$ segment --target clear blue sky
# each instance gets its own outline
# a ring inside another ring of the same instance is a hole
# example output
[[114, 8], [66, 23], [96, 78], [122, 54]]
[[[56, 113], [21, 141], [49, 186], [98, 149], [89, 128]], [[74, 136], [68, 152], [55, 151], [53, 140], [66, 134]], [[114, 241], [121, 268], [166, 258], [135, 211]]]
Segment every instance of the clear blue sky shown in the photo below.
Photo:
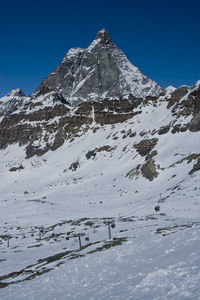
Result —
[[27, 95], [33, 92], [42, 80], [58, 65], [69, 48], [76, 47], [87, 47], [100, 29], [106, 28], [115, 43], [127, 56], [131, 62], [141, 69], [144, 73], [164, 87], [171, 85], [177, 87], [184, 84], [191, 85], [200, 79], [200, 1], [194, 0], [187, 1], [143, 0], [56, 0], [25, 1], [21, 0], [8, 0], [0, 2], [0, 97], [15, 88], [22, 88]]

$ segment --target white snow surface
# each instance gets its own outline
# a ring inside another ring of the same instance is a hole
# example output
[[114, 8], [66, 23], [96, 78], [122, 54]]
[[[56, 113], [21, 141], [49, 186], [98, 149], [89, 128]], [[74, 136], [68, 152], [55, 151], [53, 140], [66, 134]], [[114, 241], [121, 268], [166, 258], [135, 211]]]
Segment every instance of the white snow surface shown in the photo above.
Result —
[[[152, 130], [169, 124], [172, 120], [171, 111], [166, 108], [167, 102], [161, 101], [156, 109], [150, 105], [144, 106], [141, 113], [123, 123], [99, 127], [94, 118], [89, 130], [85, 132], [84, 127], [72, 141], [68, 141], [54, 152], [50, 151], [39, 157], [25, 158], [25, 148], [15, 144], [0, 151], [0, 188], [1, 192], [0, 201], [0, 299], [7, 299], [181, 299], [199, 299], [200, 261], [199, 247], [200, 243], [200, 190], [199, 171], [188, 175], [196, 161], [185, 159], [190, 154], [199, 153], [200, 145], [200, 133], [187, 131], [174, 134], [170, 131], [162, 135], [150, 135]], [[127, 175], [128, 172], [145, 163], [145, 159], [134, 148], [135, 144], [146, 138], [159, 138], [154, 150], [158, 152], [155, 159], [158, 176], [151, 182], [140, 173], [130, 179]], [[73, 238], [66, 240], [67, 232], [71, 235], [82, 232], [91, 239], [87, 241], [82, 237], [83, 249], [79, 250], [78, 241]], [[103, 222], [108, 218], [114, 219], [116, 226], [112, 231], [112, 239], [108, 239], [107, 225]], [[87, 159], [86, 154], [97, 147], [96, 156]], [[41, 240], [38, 239], [38, 226], [45, 226]], [[159, 213], [155, 213], [154, 207], [159, 203], [161, 208]], [[178, 122], [187, 123], [188, 118], [182, 118]], [[110, 146], [110, 151], [102, 150], [104, 146]], [[73, 170], [72, 163], [77, 163], [77, 169]], [[8, 246], [7, 235], [11, 236], [9, 248]], [[136, 132], [135, 137], [130, 137], [130, 132]]]

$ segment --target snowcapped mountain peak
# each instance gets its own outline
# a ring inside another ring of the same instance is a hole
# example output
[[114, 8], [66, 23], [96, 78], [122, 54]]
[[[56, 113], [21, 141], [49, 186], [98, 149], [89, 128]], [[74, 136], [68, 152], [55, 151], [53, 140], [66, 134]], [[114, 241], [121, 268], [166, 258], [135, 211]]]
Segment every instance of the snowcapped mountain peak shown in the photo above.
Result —
[[112, 41], [110, 36], [108, 32], [107, 33], [106, 28], [105, 30], [104, 28], [100, 30], [97, 34], [95, 39], [99, 39], [99, 38], [103, 41]]
[[105, 45], [103, 46], [110, 45], [114, 45], [112, 40], [108, 32], [104, 29], [100, 30], [97, 34], [95, 38], [92, 42], [87, 49], [87, 51], [91, 51], [95, 48], [96, 48], [97, 45], [101, 47], [101, 46]]
[[4, 96], [5, 97], [0, 98], [0, 116], [11, 113], [21, 106], [27, 98], [22, 90], [18, 88], [19, 89], [14, 89], [12, 90]]
[[38, 95], [44, 94], [50, 91], [55, 92], [60, 95], [69, 103], [74, 106], [84, 101], [98, 101], [107, 98], [118, 99], [127, 95], [132, 95], [139, 98], [144, 98], [148, 96], [157, 96], [164, 91], [158, 84], [146, 76], [128, 60], [124, 53], [114, 44], [110, 36], [106, 30], [102, 29], [97, 34], [95, 38], [87, 49], [76, 48], [70, 49], [65, 56], [61, 63], [40, 85], [33, 95], [35, 97]]
[[21, 90], [23, 89], [17, 88], [19, 89], [14, 89], [9, 92], [3, 97], [0, 99], [2, 101], [8, 99], [6, 98], [21, 97], [25, 97], [25, 95], [23, 91]]
[[103, 28], [96, 34], [106, 34], [104, 33], [108, 34], [108, 33], [105, 28]]
[[101, 30], [97, 33], [95, 40], [96, 39], [101, 39], [101, 41], [105, 43], [112, 42], [112, 40], [108, 32], [104, 29], [103, 29]]

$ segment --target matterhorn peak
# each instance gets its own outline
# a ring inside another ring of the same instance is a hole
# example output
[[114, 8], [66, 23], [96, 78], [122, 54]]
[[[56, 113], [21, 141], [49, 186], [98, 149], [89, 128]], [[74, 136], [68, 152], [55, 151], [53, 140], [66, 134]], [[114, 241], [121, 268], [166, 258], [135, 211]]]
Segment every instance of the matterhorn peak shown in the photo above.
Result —
[[95, 40], [97, 39], [101, 39], [101, 42], [107, 43], [112, 42], [112, 40], [109, 34], [106, 30], [106, 28], [105, 30], [104, 28], [100, 30], [97, 34]]
[[95, 39], [92, 42], [87, 49], [87, 51], [90, 51], [94, 49], [97, 45], [101, 47], [101, 46], [114, 45], [112, 40], [109, 34], [105, 29], [101, 29], [96, 35]]
[[136, 66], [132, 65], [125, 55], [113, 42], [109, 34], [105, 29], [101, 29], [96, 35], [95, 39], [91, 43], [88, 48], [84, 49], [78, 48], [70, 49], [63, 59], [61, 64], [43, 81], [35, 92], [34, 97], [50, 91], [56, 91], [57, 94], [62, 95], [63, 98], [72, 105], [75, 106], [83, 101], [98, 101], [107, 98], [118, 99], [130, 94], [138, 98], [144, 98], [148, 96], [158, 96], [163, 90], [158, 84], [143, 74]]

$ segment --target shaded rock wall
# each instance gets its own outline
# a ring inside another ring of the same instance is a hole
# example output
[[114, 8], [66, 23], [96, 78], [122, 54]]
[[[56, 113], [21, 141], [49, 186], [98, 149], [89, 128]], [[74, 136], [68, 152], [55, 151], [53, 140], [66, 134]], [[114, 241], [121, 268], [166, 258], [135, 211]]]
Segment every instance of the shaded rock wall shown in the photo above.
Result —
[[[42, 108], [42, 103], [29, 103], [24, 106], [20, 114], [12, 114], [5, 116], [0, 124], [0, 149], [2, 149], [13, 143], [19, 143], [20, 146], [27, 145], [26, 150], [27, 158], [36, 154], [41, 155], [50, 150], [55, 151], [58, 147], [62, 146], [65, 140], [73, 138], [75, 136], [80, 134], [80, 128], [84, 125], [86, 131], [93, 122], [102, 125], [123, 122], [136, 114], [140, 113], [140, 111], [134, 111], [142, 101], [132, 98], [131, 100], [127, 99], [113, 100], [106, 99], [102, 101], [92, 103], [90, 102], [81, 102], [76, 108], [71, 109], [66, 105], [62, 103]], [[26, 114], [27, 109], [30, 109], [30, 113]]]

